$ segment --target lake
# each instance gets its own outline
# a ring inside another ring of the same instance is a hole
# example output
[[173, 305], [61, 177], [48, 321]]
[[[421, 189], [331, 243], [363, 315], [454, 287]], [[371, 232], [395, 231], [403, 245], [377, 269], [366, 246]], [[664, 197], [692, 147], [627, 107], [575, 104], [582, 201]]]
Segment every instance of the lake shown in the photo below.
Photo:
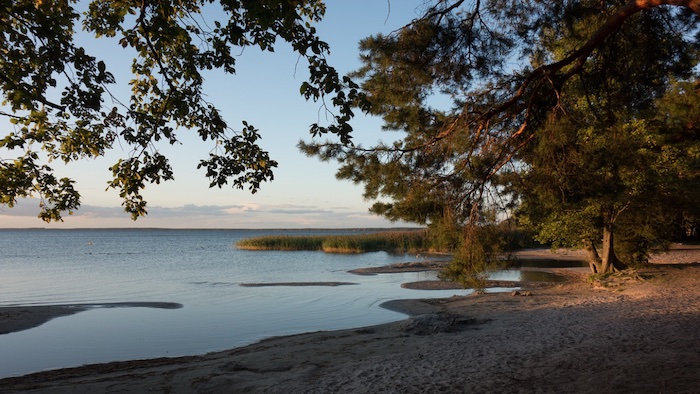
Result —
[[[317, 252], [242, 251], [233, 246], [241, 238], [271, 234], [350, 233], [361, 230], [179, 230], [151, 229], [33, 230], [0, 230], [0, 306], [10, 306], [138, 302], [166, 302], [183, 304], [180, 309], [131, 308], [96, 308], [70, 316], [57, 318], [36, 328], [0, 336], [0, 378], [43, 370], [110, 361], [199, 354], [246, 345], [267, 337], [323, 330], [333, 330], [379, 324], [404, 319], [405, 315], [378, 307], [382, 302], [394, 299], [437, 297], [468, 294], [470, 290], [426, 291], [402, 289], [400, 283], [434, 279], [435, 273], [408, 273], [365, 276], [349, 274], [348, 270], [417, 260], [416, 256], [381, 252], [352, 255], [329, 254]], [[240, 284], [274, 282], [350, 282], [354, 284], [334, 287], [321, 286], [245, 287]]]

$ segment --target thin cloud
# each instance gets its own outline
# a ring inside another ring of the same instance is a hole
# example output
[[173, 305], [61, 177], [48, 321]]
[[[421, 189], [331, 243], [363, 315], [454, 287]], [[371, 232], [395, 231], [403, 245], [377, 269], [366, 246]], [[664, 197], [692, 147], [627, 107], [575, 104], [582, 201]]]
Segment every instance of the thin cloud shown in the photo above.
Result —
[[295, 215], [306, 215], [313, 214], [311, 215], [326, 214], [331, 214], [335, 213], [334, 211], [319, 209], [271, 209], [264, 212], [276, 214]]
[[14, 208], [0, 207], [0, 227], [35, 227], [39, 226], [64, 227], [152, 227], [175, 228], [315, 228], [382, 227], [406, 226], [406, 223], [392, 223], [381, 217], [364, 212], [353, 211], [346, 207], [322, 208], [305, 205], [244, 203], [226, 206], [189, 204], [178, 207], [148, 207], [148, 215], [133, 222], [122, 207], [108, 207], [84, 205], [72, 215], [64, 215], [65, 223], [46, 224], [38, 219], [39, 203], [38, 199], [26, 199], [19, 202]]

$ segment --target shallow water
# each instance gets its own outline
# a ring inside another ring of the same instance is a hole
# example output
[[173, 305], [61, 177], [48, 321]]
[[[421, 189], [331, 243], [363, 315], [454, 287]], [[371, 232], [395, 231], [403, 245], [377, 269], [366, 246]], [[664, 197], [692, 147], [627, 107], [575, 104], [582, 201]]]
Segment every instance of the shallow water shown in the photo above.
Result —
[[[513, 269], [499, 271], [490, 273], [489, 279], [494, 280], [515, 281], [513, 280], [528, 282], [563, 282], [568, 279], [549, 272]], [[576, 265], [564, 265], [561, 267], [570, 267]]]
[[588, 263], [585, 261], [574, 260], [558, 259], [525, 259], [517, 261], [521, 267], [548, 268], [556, 268], [579, 267], [588, 267]]
[[[229, 230], [0, 230], [0, 306], [116, 302], [171, 302], [183, 304], [181, 309], [125, 308], [100, 308], [53, 320], [37, 328], [0, 336], [0, 376], [9, 376], [47, 369], [118, 360], [197, 354], [249, 344], [266, 337], [320, 330], [329, 330], [377, 324], [402, 319], [403, 315], [378, 307], [381, 302], [392, 299], [432, 296], [440, 297], [469, 293], [464, 291], [419, 292], [400, 288], [401, 282], [432, 279], [434, 275], [427, 273], [367, 276], [347, 274], [350, 269], [404, 262], [416, 256], [393, 255], [382, 252], [359, 255], [341, 255], [318, 252], [254, 252], [237, 250], [233, 246], [238, 239], [263, 234], [259, 231]], [[331, 287], [241, 287], [240, 283], [293, 282], [299, 281], [325, 281], [352, 282], [358, 285]]]
[[[0, 230], [0, 306], [125, 302], [169, 302], [183, 304], [181, 309], [127, 308], [97, 308], [66, 317], [56, 318], [37, 328], [0, 336], [0, 377], [24, 374], [35, 371], [109, 361], [198, 354], [250, 344], [263, 338], [311, 331], [340, 329], [385, 323], [406, 318], [402, 314], [380, 308], [382, 302], [394, 299], [437, 297], [468, 294], [471, 290], [421, 291], [400, 288], [400, 283], [435, 279], [435, 273], [408, 273], [365, 276], [349, 274], [348, 270], [416, 260], [413, 255], [394, 255], [382, 252], [353, 255], [326, 254], [322, 252], [241, 251], [232, 247], [240, 238], [283, 232], [287, 234], [306, 233], [311, 231], [199, 230]], [[240, 283], [267, 283], [271, 282], [351, 282], [356, 284], [334, 287], [320, 286], [242, 287]], [[519, 280], [521, 273], [517, 270], [500, 274], [499, 279]]]

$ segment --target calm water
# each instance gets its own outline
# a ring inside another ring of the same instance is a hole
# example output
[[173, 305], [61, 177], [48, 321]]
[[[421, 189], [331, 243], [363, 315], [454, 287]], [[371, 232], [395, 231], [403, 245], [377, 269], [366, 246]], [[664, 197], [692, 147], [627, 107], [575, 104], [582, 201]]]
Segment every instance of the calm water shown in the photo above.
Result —
[[[308, 231], [191, 230], [0, 230], [0, 306], [119, 302], [170, 302], [183, 304], [180, 309], [128, 308], [100, 308], [53, 320], [37, 328], [0, 336], [0, 378], [41, 370], [109, 361], [198, 354], [245, 345], [267, 337], [313, 331], [365, 326], [399, 320], [406, 316], [378, 307], [383, 301], [402, 298], [447, 297], [469, 291], [422, 291], [402, 289], [400, 283], [435, 278], [431, 273], [414, 273], [359, 276], [347, 273], [351, 269], [417, 260], [415, 256], [393, 255], [382, 252], [357, 255], [340, 255], [317, 252], [257, 252], [236, 250], [233, 246], [240, 238], [275, 233], [300, 234]], [[333, 287], [241, 287], [240, 283], [263, 282], [352, 281], [356, 285]]]

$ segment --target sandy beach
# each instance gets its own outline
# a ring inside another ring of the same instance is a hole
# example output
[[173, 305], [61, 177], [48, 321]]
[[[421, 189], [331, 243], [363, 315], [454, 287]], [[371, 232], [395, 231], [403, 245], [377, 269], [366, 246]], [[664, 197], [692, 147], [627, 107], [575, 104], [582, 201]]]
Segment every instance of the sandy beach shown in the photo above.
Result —
[[[128, 392], [185, 393], [508, 393], [696, 393], [700, 392], [700, 247], [677, 245], [671, 253], [654, 256], [652, 264], [633, 275], [615, 275], [598, 282], [588, 281], [588, 268], [549, 269], [567, 278], [566, 282], [522, 288], [516, 292], [478, 294], [437, 300], [392, 301], [383, 306], [412, 315], [406, 320], [385, 325], [329, 332], [319, 332], [269, 339], [250, 346], [198, 356], [111, 363], [45, 372], [0, 380], [0, 392], [67, 393]], [[76, 312], [68, 306], [54, 307], [0, 308], [0, 333], [29, 328], [58, 315]], [[541, 258], [547, 251], [535, 251], [529, 258]], [[565, 253], [546, 258], [577, 258]]]

